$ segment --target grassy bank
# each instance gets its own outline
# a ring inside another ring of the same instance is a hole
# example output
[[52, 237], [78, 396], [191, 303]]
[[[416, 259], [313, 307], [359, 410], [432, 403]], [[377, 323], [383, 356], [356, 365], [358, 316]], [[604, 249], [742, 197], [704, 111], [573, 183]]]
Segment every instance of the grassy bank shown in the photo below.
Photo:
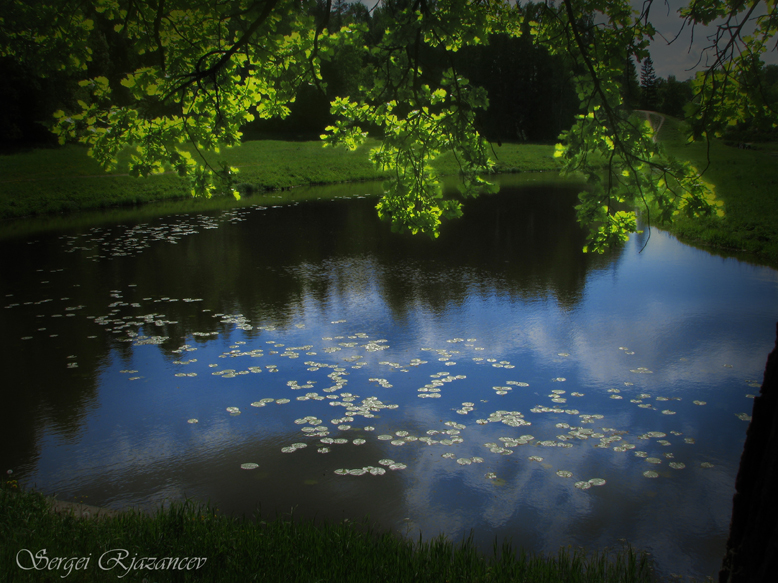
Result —
[[[127, 159], [120, 159], [120, 166], [110, 174], [106, 173], [86, 153], [83, 147], [70, 145], [57, 149], [37, 149], [12, 154], [0, 155], [0, 220], [28, 216], [106, 208], [184, 198], [189, 197], [188, 182], [171, 172], [139, 180], [128, 176]], [[215, 165], [218, 160], [225, 160], [240, 169], [238, 188], [243, 194], [288, 188], [303, 185], [361, 181], [385, 178], [385, 174], [377, 172], [367, 158], [368, 150], [379, 143], [372, 140], [355, 152], [323, 147], [320, 141], [294, 142], [263, 140], [246, 142], [240, 146], [205, 156]], [[498, 157], [498, 169], [503, 172], [552, 170], [557, 166], [552, 156], [553, 147], [546, 145], [519, 145], [507, 144], [494, 150]], [[457, 174], [458, 167], [452, 156], [445, 156], [435, 164], [439, 172], [446, 175]]]
[[687, 144], [681, 129], [681, 122], [667, 116], [658, 136], [670, 153], [680, 158], [691, 161], [699, 170], [705, 169], [704, 176], [705, 180], [715, 185], [716, 196], [724, 202], [725, 217], [721, 218], [679, 219], [672, 225], [666, 228], [684, 241], [729, 250], [758, 254], [760, 262], [778, 266], [778, 173], [778, 144], [771, 143], [759, 144], [758, 149], [748, 150], [728, 146], [718, 140], [711, 142], [709, 154], [705, 143]]
[[[774, 194], [778, 183], [778, 144], [760, 144], [756, 150], [742, 150], [714, 140], [708, 153], [705, 143], [686, 144], [679, 120], [666, 117], [658, 136], [672, 154], [691, 161], [700, 169], [707, 167], [704, 178], [715, 185], [717, 196], [726, 203], [724, 218], [680, 219], [673, 225], [663, 226], [686, 242], [731, 251], [747, 251], [750, 260], [778, 266], [778, 197]], [[78, 146], [70, 145], [59, 149], [38, 149], [0, 156], [0, 220], [31, 216], [43, 216], [72, 211], [81, 211], [190, 198], [187, 181], [172, 173], [141, 179], [128, 177], [126, 160], [111, 174], [106, 173]], [[212, 162], [223, 159], [241, 170], [237, 180], [242, 194], [281, 190], [308, 184], [330, 184], [380, 179], [386, 177], [376, 171], [367, 159], [367, 150], [378, 145], [374, 139], [355, 152], [322, 147], [319, 141], [297, 142], [263, 140], [248, 142], [217, 155], [207, 155]], [[505, 144], [493, 147], [500, 172], [553, 171], [558, 168], [551, 145]], [[456, 175], [458, 168], [453, 156], [447, 155], [435, 164], [442, 175]]]
[[[51, 502], [39, 493], [18, 491], [14, 481], [7, 481], [0, 492], [0, 581], [9, 581], [114, 581], [209, 581], [370, 582], [497, 582], [501, 581], [541, 583], [561, 582], [624, 583], [657, 581], [647, 557], [627, 548], [618, 551], [587, 555], [579, 550], [564, 549], [549, 557], [513, 553], [506, 544], [500, 550], [499, 557], [479, 554], [469, 540], [456, 545], [441, 539], [414, 543], [392, 534], [375, 532], [367, 523], [316, 524], [279, 518], [272, 521], [240, 520], [220, 515], [214, 509], [184, 502], [150, 515], [130, 511], [99, 519], [84, 519], [50, 512]], [[174, 570], [165, 563], [156, 563], [158, 570], [131, 568], [133, 557], [206, 559], [185, 564], [184, 570]], [[38, 560], [38, 565], [56, 566], [50, 570], [32, 570], [33, 557], [43, 549], [50, 561]], [[56, 556], [65, 559], [58, 566], [50, 560]], [[119, 564], [121, 549], [128, 554]]]

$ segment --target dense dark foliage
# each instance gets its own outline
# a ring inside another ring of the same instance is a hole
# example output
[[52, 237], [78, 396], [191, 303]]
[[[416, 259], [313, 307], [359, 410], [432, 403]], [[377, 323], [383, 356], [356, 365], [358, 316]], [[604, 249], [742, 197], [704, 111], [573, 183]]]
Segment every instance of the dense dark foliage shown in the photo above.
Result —
[[[569, 128], [579, 107], [573, 87], [571, 66], [558, 56], [551, 56], [546, 49], [533, 43], [529, 30], [529, 21], [536, 16], [530, 3], [525, 9], [525, 34], [520, 39], [501, 35], [487, 44], [463, 49], [457, 56], [456, 67], [475, 84], [483, 86], [488, 92], [490, 105], [488, 110], [479, 113], [478, 122], [483, 134], [493, 142], [510, 141], [550, 142], [556, 140], [560, 132]], [[23, 67], [11, 58], [0, 59], [0, 75], [4, 80], [0, 88], [0, 148], [57, 143], [47, 128], [52, 124], [52, 113], [59, 109], [71, 110], [82, 96], [76, 74]], [[344, 46], [333, 58], [322, 65], [323, 84], [302, 86], [287, 118], [258, 120], [243, 128], [247, 138], [274, 136], [287, 138], [316, 139], [333, 121], [329, 103], [337, 96], [355, 94], [360, 85], [370, 85], [373, 71], [368, 63], [361, 62], [359, 53], [354, 47]], [[123, 76], [141, 66], [152, 56], [135, 54], [124, 38], [100, 12], [90, 14], [96, 25], [88, 37], [93, 60], [89, 63], [89, 76], [107, 76], [115, 96], [127, 92], [120, 82]], [[380, 40], [389, 19], [408, 2], [401, 0], [389, 0], [371, 12], [361, 3], [350, 4], [342, 0], [333, 1], [328, 15], [326, 0], [312, 0], [307, 7], [320, 24], [335, 31], [350, 23], [366, 23], [371, 31], [367, 39], [375, 43]], [[424, 57], [430, 69], [442, 70], [450, 66], [444, 51], [430, 50]]]
[[[570, 127], [578, 110], [578, 103], [572, 81], [572, 68], [560, 56], [551, 56], [545, 48], [534, 43], [529, 32], [529, 22], [537, 16], [531, 3], [524, 7], [524, 36], [517, 38], [501, 35], [491, 39], [488, 44], [464, 48], [458, 53], [454, 63], [456, 69], [475, 84], [486, 88], [489, 98], [489, 109], [478, 113], [479, 130], [489, 140], [495, 142], [554, 142], [562, 131]], [[362, 63], [353, 47], [344, 47], [332, 61], [322, 64], [323, 89], [310, 85], [303, 88], [286, 119], [259, 120], [244, 129], [249, 137], [275, 135], [308, 139], [318, 137], [333, 120], [329, 110], [331, 101], [337, 96], [355, 94], [360, 85], [370, 85], [372, 70], [368, 63]], [[389, 19], [406, 3], [399, 0], [385, 2], [370, 13], [362, 3], [347, 4], [341, 0], [332, 4], [327, 25], [335, 31], [350, 23], [366, 23], [370, 28], [369, 40], [378, 43]], [[424, 63], [430, 70], [441, 71], [452, 65], [444, 50], [424, 50]], [[326, 16], [326, 1], [317, 0], [315, 10], [320, 21]]]

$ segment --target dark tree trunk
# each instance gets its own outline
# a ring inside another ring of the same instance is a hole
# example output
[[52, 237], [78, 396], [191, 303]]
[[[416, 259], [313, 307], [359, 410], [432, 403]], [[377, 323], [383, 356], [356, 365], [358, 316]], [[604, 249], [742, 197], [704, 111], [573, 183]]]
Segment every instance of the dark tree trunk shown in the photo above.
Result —
[[778, 338], [775, 348], [768, 357], [763, 383], [759, 394], [754, 400], [752, 419], [749, 425], [736, 481], [732, 516], [724, 561], [719, 576], [720, 583], [773, 583], [778, 580]]

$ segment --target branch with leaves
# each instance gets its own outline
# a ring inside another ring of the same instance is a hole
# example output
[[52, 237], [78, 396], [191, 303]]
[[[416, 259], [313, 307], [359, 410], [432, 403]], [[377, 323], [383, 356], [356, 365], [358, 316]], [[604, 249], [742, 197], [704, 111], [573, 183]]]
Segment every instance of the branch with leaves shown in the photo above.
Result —
[[[491, 146], [476, 128], [476, 113], [488, 107], [488, 95], [457, 70], [455, 55], [464, 48], [485, 44], [496, 35], [521, 36], [523, 18], [533, 17], [529, 29], [534, 42], [568, 61], [575, 79], [581, 111], [573, 126], [561, 135], [555, 154], [564, 163], [563, 172], [582, 174], [591, 186], [579, 195], [578, 219], [591, 228], [588, 250], [600, 251], [627, 238], [637, 227], [636, 207], [654, 221], [665, 222], [678, 215], [699, 216], [723, 212], [698, 169], [670, 157], [656, 140], [644, 114], [631, 111], [623, 102], [624, 62], [648, 58], [647, 45], [656, 33], [648, 21], [653, 0], [648, 0], [638, 14], [627, 0], [564, 0], [558, 5], [521, 6], [504, 0], [384, 0], [367, 12], [368, 19], [387, 13], [382, 30], [370, 30], [365, 23], [328, 22], [332, 6], [330, 0], [154, 0], [146, 3], [129, 0], [52, 0], [33, 10], [20, 0], [4, 0], [0, 56], [11, 56], [45, 71], [63, 67], [85, 75], [80, 85], [90, 93], [73, 112], [57, 111], [54, 129], [62, 142], [73, 139], [89, 146], [91, 155], [106, 168], [115, 167], [120, 151], [131, 150], [131, 174], [143, 177], [170, 169], [190, 178], [193, 195], [204, 196], [233, 191], [235, 170], [225, 164], [213, 169], [202, 154], [199, 160], [183, 146], [192, 143], [196, 154], [238, 144], [243, 126], [255, 119], [286, 118], [300, 88], [309, 84], [324, 90], [321, 64], [348, 49], [369, 73], [369, 81], [332, 101], [331, 110], [336, 119], [322, 137], [325, 145], [341, 145], [353, 150], [363, 143], [368, 131], [376, 132], [382, 143], [368, 154], [378, 169], [392, 171], [377, 209], [396, 228], [437, 237], [442, 221], [462, 215], [461, 198], [496, 189], [488, 180], [494, 166]], [[695, 0], [681, 11], [687, 27], [721, 20], [709, 48], [716, 58], [697, 75], [695, 104], [690, 110], [692, 139], [704, 139], [754, 112], [777, 119], [757, 94], [754, 71], [778, 30], [774, 0]], [[84, 72], [91, 57], [85, 40], [96, 17], [108, 21], [133, 47], [143, 65], [126, 74], [118, 88], [127, 94], [122, 98], [106, 77], [88, 78]], [[431, 163], [449, 151], [459, 163], [461, 179], [458, 197], [446, 196]], [[344, 6], [338, 5], [336, 22], [343, 22]]]

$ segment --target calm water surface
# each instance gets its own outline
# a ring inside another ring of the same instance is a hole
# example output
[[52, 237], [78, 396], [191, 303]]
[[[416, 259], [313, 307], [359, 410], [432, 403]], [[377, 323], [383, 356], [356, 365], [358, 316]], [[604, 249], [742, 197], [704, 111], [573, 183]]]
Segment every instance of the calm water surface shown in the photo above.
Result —
[[577, 187], [503, 187], [501, 194], [469, 202], [463, 219], [447, 224], [438, 240], [397, 235], [375, 217], [373, 198], [338, 196], [369, 193], [375, 186], [349, 186], [321, 190], [323, 200], [282, 206], [250, 206], [134, 221], [81, 223], [52, 233], [4, 238], [0, 267], [3, 392], [1, 462], [25, 485], [97, 505], [149, 507], [185, 497], [212, 501], [221, 511], [272, 516], [277, 512], [329, 519], [370, 517], [382, 526], [425, 539], [443, 532], [456, 542], [471, 531], [484, 550], [506, 537], [530, 550], [552, 552], [566, 544], [603, 548], [626, 540], [653, 553], [662, 572], [703, 576], [718, 570], [726, 539], [734, 482], [748, 419], [778, 322], [778, 272], [688, 247], [655, 229], [643, 253], [644, 234], [605, 256], [583, 255], [584, 234], [573, 221]]

